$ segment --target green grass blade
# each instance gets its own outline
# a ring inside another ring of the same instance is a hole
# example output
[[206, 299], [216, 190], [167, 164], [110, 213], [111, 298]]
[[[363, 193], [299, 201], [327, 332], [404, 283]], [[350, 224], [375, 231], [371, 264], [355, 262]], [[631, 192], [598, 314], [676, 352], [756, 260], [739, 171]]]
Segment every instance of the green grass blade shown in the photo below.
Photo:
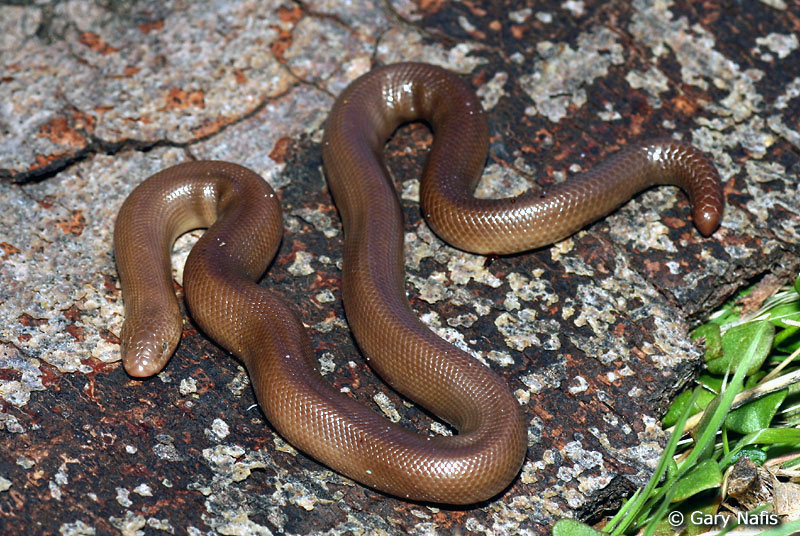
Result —
[[702, 431], [694, 447], [689, 455], [679, 468], [676, 478], [679, 478], [691, 469], [714, 439], [728, 414], [735, 396], [742, 390], [744, 377], [750, 367], [752, 359], [763, 345], [764, 338], [772, 326], [764, 320], [757, 330], [737, 368], [732, 380], [722, 395], [714, 413], [704, 424], [701, 420]]
[[645, 503], [666, 471], [668, 465], [676, 449], [678, 442], [682, 435], [682, 431], [693, 407], [699, 395], [699, 391], [695, 390], [689, 403], [681, 414], [669, 439], [655, 471], [642, 492], [629, 502], [631, 505], [627, 512], [622, 516], [618, 526], [611, 532], [612, 536], [617, 536], [627, 529], [634, 520], [640, 517], [642, 507]]
[[609, 522], [602, 528], [603, 532], [607, 533], [613, 530], [618, 524], [627, 514], [627, 513], [631, 508], [640, 494], [642, 490], [641, 488], [636, 490], [629, 500], [625, 502], [625, 503]]

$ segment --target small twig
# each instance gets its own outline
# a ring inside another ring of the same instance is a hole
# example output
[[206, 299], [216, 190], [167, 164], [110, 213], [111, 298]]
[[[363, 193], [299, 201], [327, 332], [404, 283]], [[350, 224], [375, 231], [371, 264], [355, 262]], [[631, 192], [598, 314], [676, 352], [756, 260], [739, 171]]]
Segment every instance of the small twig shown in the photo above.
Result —
[[[761, 383], [752, 388], [740, 392], [734, 399], [730, 409], [733, 410], [747, 403], [760, 398], [769, 394], [783, 389], [800, 380], [800, 369], [790, 373]], [[704, 411], [694, 415], [688, 419], [684, 427], [683, 434], [689, 433], [699, 424], [704, 414]], [[674, 426], [666, 430], [669, 433], [673, 432]]]
[[783, 368], [784, 368], [797, 357], [800, 353], [800, 347], [785, 359], [773, 370], [764, 377], [759, 383], [759, 385], [763, 384], [778, 375]]

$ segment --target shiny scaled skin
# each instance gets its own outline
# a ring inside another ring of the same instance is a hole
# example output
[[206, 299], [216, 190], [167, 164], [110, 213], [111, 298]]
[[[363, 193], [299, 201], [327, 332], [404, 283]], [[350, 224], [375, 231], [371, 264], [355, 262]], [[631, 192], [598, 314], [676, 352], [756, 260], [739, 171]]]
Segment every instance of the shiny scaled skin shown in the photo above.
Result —
[[506, 384], [484, 365], [432, 333], [411, 310], [405, 294], [403, 260], [403, 220], [398, 198], [383, 162], [383, 145], [400, 123], [423, 119], [431, 125], [435, 139], [424, 173], [421, 192], [423, 212], [431, 227], [444, 239], [462, 249], [483, 253], [509, 253], [543, 246], [567, 236], [619, 206], [637, 192], [658, 183], [677, 184], [690, 194], [696, 227], [707, 236], [717, 227], [724, 206], [719, 178], [712, 164], [690, 144], [661, 139], [627, 148], [585, 174], [542, 193], [531, 193], [512, 200], [477, 200], [471, 195], [487, 156], [488, 130], [482, 109], [471, 88], [456, 75], [426, 64], [398, 64], [376, 69], [352, 83], [337, 100], [327, 122], [322, 153], [329, 184], [344, 224], [343, 300], [350, 328], [373, 369], [393, 388], [455, 427], [459, 434], [443, 438], [417, 434], [387, 420], [338, 391], [320, 376], [312, 348], [301, 323], [281, 299], [255, 283], [275, 254], [281, 238], [280, 206], [270, 187], [254, 173], [232, 163], [192, 162], [166, 169], [143, 182], [123, 204], [115, 232], [115, 253], [122, 283], [126, 319], [121, 339], [124, 366], [131, 376], [150, 376], [162, 369], [180, 339], [181, 318], [170, 278], [169, 250], [177, 235], [196, 227], [210, 227], [189, 255], [184, 274], [185, 297], [191, 314], [205, 332], [245, 363], [261, 407], [269, 420], [290, 443], [330, 467], [366, 485], [405, 499], [467, 505], [494, 497], [510, 484], [522, 465], [527, 447], [527, 427], [521, 407]]

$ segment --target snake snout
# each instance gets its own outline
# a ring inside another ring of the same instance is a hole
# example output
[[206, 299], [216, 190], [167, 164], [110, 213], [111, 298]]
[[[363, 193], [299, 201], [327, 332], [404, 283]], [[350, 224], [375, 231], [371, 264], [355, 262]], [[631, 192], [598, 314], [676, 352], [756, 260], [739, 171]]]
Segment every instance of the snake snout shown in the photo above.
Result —
[[121, 351], [123, 364], [126, 371], [131, 377], [140, 378], [146, 378], [154, 375], [160, 372], [166, 364], [174, 349], [169, 346], [166, 342], [154, 340], [142, 339], [137, 340], [129, 340], [123, 343]]
[[709, 236], [719, 227], [721, 219], [721, 212], [713, 207], [700, 205], [693, 211], [692, 218], [694, 223], [699, 232], [705, 237]]

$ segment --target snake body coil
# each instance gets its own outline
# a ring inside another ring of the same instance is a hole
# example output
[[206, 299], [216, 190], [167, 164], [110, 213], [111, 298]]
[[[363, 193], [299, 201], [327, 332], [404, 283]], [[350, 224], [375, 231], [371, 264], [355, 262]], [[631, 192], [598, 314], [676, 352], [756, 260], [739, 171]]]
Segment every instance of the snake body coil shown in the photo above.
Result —
[[281, 238], [281, 210], [274, 192], [259, 176], [237, 165], [223, 162], [191, 162], [166, 169], [143, 182], [122, 205], [115, 231], [115, 251], [125, 302], [126, 319], [121, 337], [124, 367], [132, 376], [149, 376], [161, 370], [179, 342], [182, 320], [171, 282], [169, 251], [177, 235], [194, 228], [209, 227], [187, 259], [184, 277], [185, 298], [192, 315], [203, 330], [245, 363], [261, 406], [270, 422], [290, 443], [330, 467], [366, 485], [408, 499], [466, 505], [490, 498], [504, 489], [518, 472], [526, 453], [527, 427], [523, 412], [507, 386], [490, 369], [429, 331], [411, 310], [404, 289], [402, 212], [381, 153], [386, 140], [403, 122], [422, 119], [432, 125], [434, 141], [424, 173], [421, 193], [423, 214], [435, 232], [458, 248], [481, 253], [509, 253], [543, 246], [565, 237], [614, 209], [637, 192], [657, 183], [679, 184], [690, 196], [696, 226], [706, 236], [718, 226], [723, 207], [721, 184], [713, 164], [691, 145], [670, 140], [647, 142], [619, 152], [591, 171], [540, 194], [535, 192], [512, 200], [479, 200], [471, 196], [486, 158], [489, 128], [473, 90], [457, 76], [434, 66], [410, 63], [378, 68], [357, 80], [339, 97], [327, 121], [322, 155], [330, 187], [343, 220], [345, 241], [342, 293], [349, 324], [370, 365], [390, 386], [454, 426], [459, 434], [448, 437], [427, 437], [393, 424], [333, 388], [320, 375], [304, 326], [278, 296], [255, 284], [275, 254]]

